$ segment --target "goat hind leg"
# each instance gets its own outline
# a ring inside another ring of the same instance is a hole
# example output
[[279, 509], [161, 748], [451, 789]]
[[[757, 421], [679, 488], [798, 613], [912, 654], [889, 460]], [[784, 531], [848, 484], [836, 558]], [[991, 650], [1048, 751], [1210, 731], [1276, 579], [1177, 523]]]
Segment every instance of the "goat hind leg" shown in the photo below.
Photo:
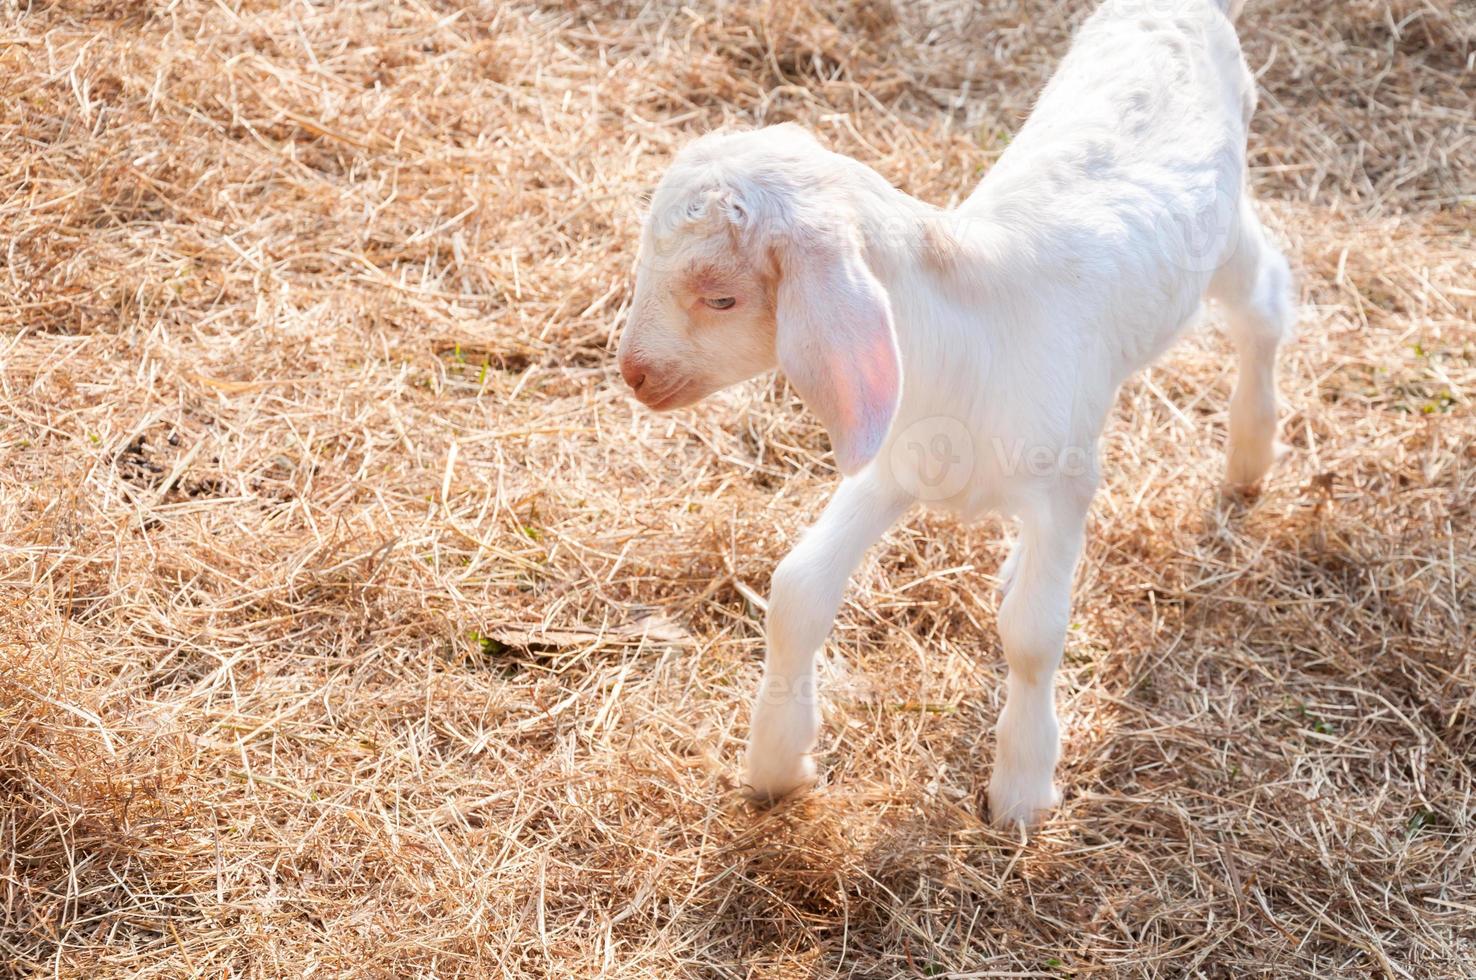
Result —
[[1277, 399], [1275, 379], [1276, 354], [1281, 343], [1290, 335], [1295, 317], [1291, 275], [1286, 259], [1270, 241], [1247, 199], [1242, 199], [1237, 249], [1216, 272], [1209, 287], [1209, 297], [1217, 301], [1225, 311], [1227, 332], [1238, 354], [1238, 375], [1230, 406], [1226, 483], [1233, 488], [1255, 488], [1277, 457]]

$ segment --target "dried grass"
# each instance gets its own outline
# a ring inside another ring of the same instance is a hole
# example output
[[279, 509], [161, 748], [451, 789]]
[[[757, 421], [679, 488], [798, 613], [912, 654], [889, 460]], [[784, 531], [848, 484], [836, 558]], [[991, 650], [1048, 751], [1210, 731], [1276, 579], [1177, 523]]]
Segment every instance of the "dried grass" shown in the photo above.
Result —
[[950, 203], [998, 156], [1088, 3], [732, 3], [149, 2], [9, 4], [0, 45], [0, 365], [0, 961], [18, 976], [1025, 976], [1476, 976], [1476, 639], [1473, 202], [1476, 197], [1476, 10], [1453, 0], [1252, 1], [1241, 27], [1265, 91], [1253, 141], [1254, 185], [1300, 266], [1306, 314], [1283, 371], [1294, 454], [1248, 508], [1216, 497], [1230, 372], [1221, 339], [1203, 332], [1126, 390], [1109, 429], [1109, 483], [1096, 507], [1062, 685], [1067, 734], [1062, 812], [1026, 845], [980, 823], [1000, 677], [991, 576], [1003, 553], [1002, 528], [915, 515], [864, 566], [826, 652], [825, 787], [770, 812], [750, 809], [732, 786], [761, 655], [758, 603], [771, 568], [833, 482], [822, 432], [779, 381], [753, 382], [671, 418], [638, 411], [620, 392], [608, 344], [628, 304], [637, 204], [677, 144], [712, 125], [800, 119], [919, 197]]

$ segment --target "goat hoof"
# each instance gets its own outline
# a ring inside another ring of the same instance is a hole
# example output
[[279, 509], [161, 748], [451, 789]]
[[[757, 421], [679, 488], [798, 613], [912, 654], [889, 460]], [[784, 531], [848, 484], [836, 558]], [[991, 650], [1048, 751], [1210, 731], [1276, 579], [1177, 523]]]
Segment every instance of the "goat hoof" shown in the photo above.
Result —
[[1040, 826], [1060, 802], [1060, 795], [1049, 778], [1043, 781], [997, 776], [990, 783], [988, 791], [991, 821], [996, 827], [1005, 828], [1022, 825], [1028, 830]]
[[1233, 452], [1228, 462], [1224, 489], [1227, 495], [1248, 499], [1258, 496], [1262, 479], [1275, 463], [1288, 455], [1292, 449], [1285, 444], [1276, 440], [1263, 451], [1256, 452], [1246, 451]]
[[1252, 503], [1260, 497], [1262, 490], [1260, 482], [1246, 483], [1239, 483], [1227, 481], [1221, 485], [1221, 496], [1230, 505], [1247, 505]]
[[796, 761], [780, 765], [770, 765], [750, 763], [742, 791], [750, 801], [763, 805], [770, 805], [812, 786], [816, 777], [815, 764], [809, 755], [800, 755]]

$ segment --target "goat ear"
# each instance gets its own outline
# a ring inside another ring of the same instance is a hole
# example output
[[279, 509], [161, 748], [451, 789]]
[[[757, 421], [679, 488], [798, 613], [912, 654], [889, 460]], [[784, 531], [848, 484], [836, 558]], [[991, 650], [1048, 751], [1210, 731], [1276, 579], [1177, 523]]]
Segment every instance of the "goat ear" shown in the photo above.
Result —
[[840, 471], [849, 476], [871, 461], [881, 449], [898, 406], [901, 390], [901, 366], [887, 293], [866, 266], [858, 247], [850, 243], [828, 243], [820, 248], [790, 247], [780, 257], [780, 281], [776, 296], [777, 346], [779, 365], [806, 404], [827, 427]]

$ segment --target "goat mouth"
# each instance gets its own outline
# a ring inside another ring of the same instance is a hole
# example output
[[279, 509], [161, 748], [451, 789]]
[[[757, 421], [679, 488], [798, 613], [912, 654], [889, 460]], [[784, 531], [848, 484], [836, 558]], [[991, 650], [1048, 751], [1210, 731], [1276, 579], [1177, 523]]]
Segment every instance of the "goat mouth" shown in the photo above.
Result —
[[692, 380], [688, 379], [662, 389], [660, 394], [654, 397], [649, 396], [642, 392], [637, 392], [637, 399], [651, 409], [657, 411], [664, 411], [682, 407], [696, 401], [700, 397]]

